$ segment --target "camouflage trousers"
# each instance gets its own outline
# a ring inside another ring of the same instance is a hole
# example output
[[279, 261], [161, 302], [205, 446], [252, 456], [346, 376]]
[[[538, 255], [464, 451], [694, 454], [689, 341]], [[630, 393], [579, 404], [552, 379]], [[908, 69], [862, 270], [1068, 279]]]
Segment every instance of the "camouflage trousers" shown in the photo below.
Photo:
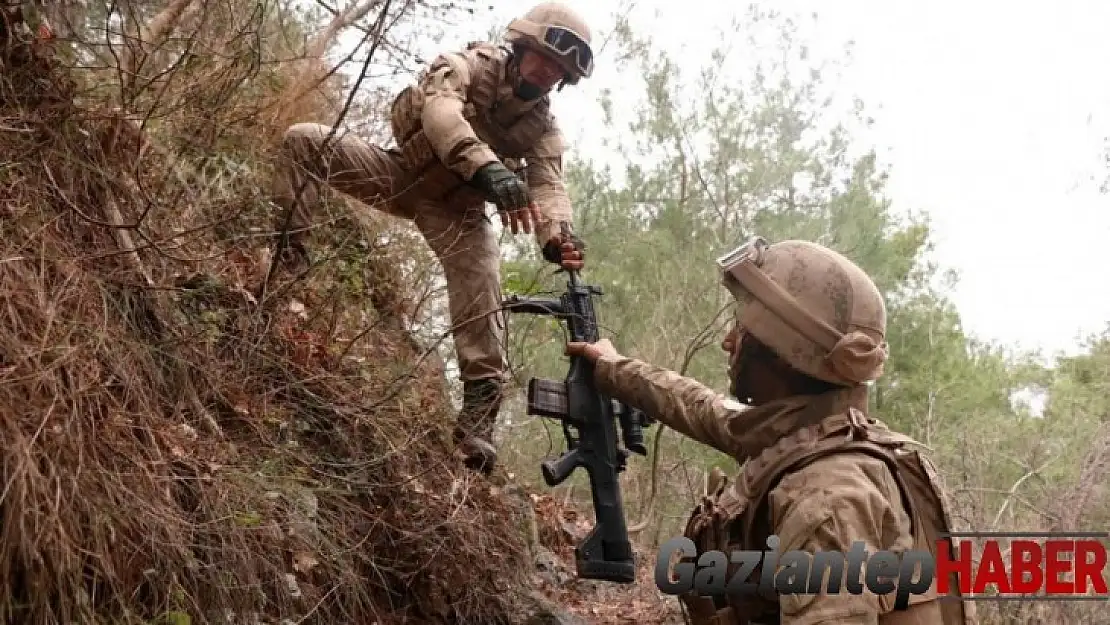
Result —
[[400, 154], [337, 131], [328, 139], [331, 128], [320, 124], [302, 123], [291, 126], [284, 134], [281, 162], [274, 180], [274, 201], [285, 210], [292, 207], [291, 232], [310, 228], [315, 210], [320, 206], [320, 183], [325, 184], [366, 204], [391, 215], [412, 220], [440, 262], [446, 278], [450, 319], [462, 380], [502, 378], [506, 367], [504, 352], [505, 325], [501, 305], [500, 276], [500, 248], [480, 194], [458, 194], [445, 200], [428, 198], [421, 188], [408, 183], [411, 178], [402, 167]]

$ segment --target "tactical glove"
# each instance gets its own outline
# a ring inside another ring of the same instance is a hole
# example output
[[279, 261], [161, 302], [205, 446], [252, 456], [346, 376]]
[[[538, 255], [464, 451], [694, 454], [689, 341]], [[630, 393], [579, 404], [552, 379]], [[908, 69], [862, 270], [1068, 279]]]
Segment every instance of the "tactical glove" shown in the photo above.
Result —
[[495, 161], [484, 166], [475, 173], [472, 179], [474, 185], [486, 192], [488, 200], [497, 206], [498, 211], [505, 212], [527, 208], [531, 203], [529, 191], [525, 183], [515, 174], [507, 168], [501, 162]]

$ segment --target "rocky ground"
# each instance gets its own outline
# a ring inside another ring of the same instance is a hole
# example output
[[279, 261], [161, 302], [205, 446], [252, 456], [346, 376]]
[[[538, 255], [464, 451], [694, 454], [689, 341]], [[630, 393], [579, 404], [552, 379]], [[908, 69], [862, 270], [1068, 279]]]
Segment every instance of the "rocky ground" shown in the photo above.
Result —
[[654, 553], [638, 552], [639, 565], [636, 584], [626, 585], [578, 579], [574, 568], [574, 546], [591, 528], [594, 519], [591, 510], [576, 510], [561, 504], [549, 495], [527, 494], [528, 502], [534, 512], [532, 581], [536, 589], [536, 598], [541, 607], [529, 622], [534, 625], [611, 625], [633, 623], [645, 625], [682, 624], [683, 620], [677, 600], [658, 591], [653, 580]]

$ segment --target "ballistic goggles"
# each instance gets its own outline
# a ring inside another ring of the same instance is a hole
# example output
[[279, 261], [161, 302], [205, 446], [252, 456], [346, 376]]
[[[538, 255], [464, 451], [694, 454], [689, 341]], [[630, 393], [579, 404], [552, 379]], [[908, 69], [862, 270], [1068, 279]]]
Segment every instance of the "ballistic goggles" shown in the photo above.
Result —
[[769, 247], [769, 243], [762, 237], [753, 237], [743, 244], [716, 259], [716, 263], [722, 274], [722, 284], [726, 287], [741, 306], [749, 302], [753, 295], [745, 285], [751, 282], [753, 274], [764, 275], [759, 268], [762, 263], [765, 250]]
[[544, 26], [540, 25], [538, 39], [548, 52], [571, 63], [582, 76], [589, 77], [593, 71], [594, 60], [591, 47], [575, 31], [559, 26]]

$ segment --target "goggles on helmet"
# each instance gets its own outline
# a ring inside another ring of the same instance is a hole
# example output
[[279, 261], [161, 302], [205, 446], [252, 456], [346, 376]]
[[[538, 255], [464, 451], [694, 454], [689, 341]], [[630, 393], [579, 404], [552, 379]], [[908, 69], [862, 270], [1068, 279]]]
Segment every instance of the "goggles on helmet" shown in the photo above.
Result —
[[766, 239], [756, 236], [734, 249], [716, 259], [716, 263], [722, 272], [722, 282], [737, 300], [742, 304], [750, 300], [752, 295], [741, 283], [742, 272], [736, 270], [746, 263], [751, 263], [754, 267], [758, 267], [762, 264], [764, 252], [769, 245]]
[[764, 238], [756, 236], [737, 248], [717, 258], [716, 262], [722, 272], [722, 282], [739, 302], [738, 312], [755, 299], [767, 309], [800, 334], [827, 350], [832, 350], [842, 336], [840, 332], [802, 307], [790, 293], [771, 279], [761, 268], [770, 245]]
[[540, 27], [541, 31], [538, 39], [549, 52], [561, 58], [570, 60], [582, 76], [589, 76], [592, 72], [594, 60], [590, 46], [574, 31], [564, 27], [548, 25]]

